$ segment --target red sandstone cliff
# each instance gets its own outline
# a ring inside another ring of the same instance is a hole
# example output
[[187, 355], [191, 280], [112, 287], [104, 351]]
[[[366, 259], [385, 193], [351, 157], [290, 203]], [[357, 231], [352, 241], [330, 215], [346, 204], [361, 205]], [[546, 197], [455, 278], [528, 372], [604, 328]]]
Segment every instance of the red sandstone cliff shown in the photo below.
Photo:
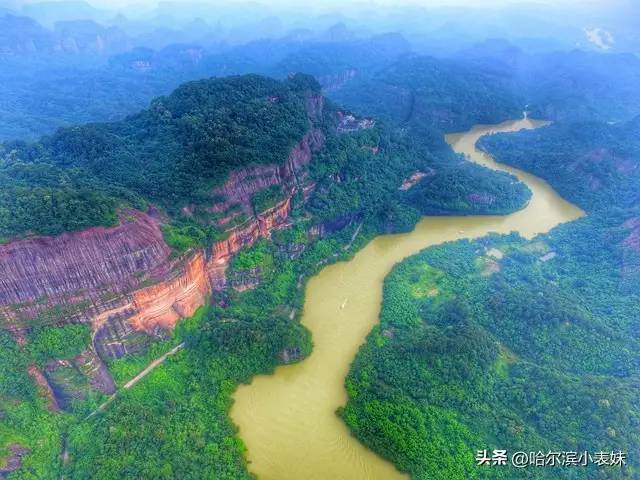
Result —
[[[310, 95], [305, 101], [311, 128], [293, 148], [283, 164], [256, 165], [233, 171], [225, 183], [212, 191], [211, 212], [219, 213], [217, 223], [220, 228], [226, 228], [225, 237], [206, 250], [191, 251], [179, 258], [173, 258], [163, 237], [161, 219], [152, 213], [127, 210], [121, 212], [119, 225], [110, 228], [98, 227], [54, 237], [28, 238], [0, 246], [0, 328], [8, 329], [23, 344], [31, 327], [44, 324], [87, 323], [92, 327], [92, 346], [72, 361], [51, 360], [43, 371], [33, 366], [29, 370], [53, 409], [66, 408], [77, 398], [84, 398], [92, 389], [111, 394], [116, 387], [103, 360], [143, 350], [155, 339], [165, 337], [178, 320], [192, 315], [214, 293], [228, 286], [225, 272], [230, 256], [259, 239], [269, 237], [273, 230], [288, 226], [293, 196], [299, 193], [302, 200], [307, 198], [315, 187], [308, 177], [308, 167], [315, 152], [323, 148], [325, 137], [317, 125], [323, 114], [323, 97]], [[280, 185], [282, 200], [266, 211], [254, 211], [253, 198], [256, 193], [274, 185]], [[232, 280], [232, 287], [239, 289], [250, 288], [261, 279], [257, 270], [245, 278]], [[71, 380], [81, 374], [85, 381]]]
[[[64, 234], [56, 237], [41, 237], [17, 241], [0, 247], [0, 317], [0, 328], [19, 328], [22, 320], [38, 317], [43, 321], [54, 322], [64, 319], [59, 316], [90, 316], [119, 296], [138, 287], [142, 282], [158, 280], [166, 275], [170, 267], [169, 257], [170, 249], [164, 242], [158, 219], [134, 210], [123, 213], [120, 225], [112, 228], [95, 227], [81, 232]], [[64, 305], [64, 309], [50, 310], [55, 305]]]
[[129, 318], [129, 323], [137, 330], [151, 331], [155, 327], [172, 328], [179, 319], [191, 316], [199, 306], [203, 305], [211, 291], [206, 268], [203, 252], [197, 252], [188, 259], [184, 267], [174, 276], [147, 288], [143, 288], [133, 292], [132, 307], [137, 313]]
[[[93, 340], [96, 351], [103, 356], [120, 356], [143, 347], [146, 341], [140, 332], [157, 333], [159, 329], [172, 328], [179, 319], [192, 315], [214, 290], [224, 288], [226, 263], [231, 255], [260, 238], [268, 237], [272, 230], [286, 226], [291, 207], [291, 199], [296, 192], [309, 193], [313, 188], [306, 175], [314, 152], [322, 149], [325, 139], [321, 130], [312, 127], [293, 149], [284, 164], [253, 166], [233, 172], [224, 184], [212, 192], [218, 200], [210, 210], [221, 212], [240, 209], [248, 216], [247, 220], [228, 230], [226, 238], [215, 243], [210, 250], [193, 252], [181, 259], [170, 259], [170, 250], [163, 240], [160, 221], [151, 215], [135, 211], [122, 212], [120, 225], [110, 228], [95, 227], [81, 232], [16, 241], [0, 247], [0, 328], [8, 328], [18, 335], [35, 323], [90, 322], [94, 331]], [[251, 201], [256, 192], [275, 184], [282, 186], [285, 199], [265, 212], [254, 212]], [[323, 98], [312, 96], [307, 99], [307, 111], [312, 124], [322, 116]]]
[[[248, 214], [254, 214], [251, 199], [255, 193], [273, 185], [281, 185], [287, 194], [291, 194], [295, 190], [303, 185], [307, 176], [307, 167], [311, 160], [313, 152], [320, 150], [324, 144], [325, 139], [321, 130], [314, 128], [308, 132], [298, 144], [294, 146], [285, 163], [281, 165], [259, 165], [238, 170], [232, 173], [223, 185], [214, 190], [214, 195], [222, 199], [209, 209], [213, 212], [227, 212], [239, 209]], [[221, 224], [225, 223], [223, 218]]]

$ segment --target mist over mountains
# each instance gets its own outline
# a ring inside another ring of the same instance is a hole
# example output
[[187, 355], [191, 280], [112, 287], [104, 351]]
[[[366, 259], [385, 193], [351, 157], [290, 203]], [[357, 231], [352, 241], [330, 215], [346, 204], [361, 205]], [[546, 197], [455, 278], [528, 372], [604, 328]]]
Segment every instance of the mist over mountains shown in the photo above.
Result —
[[606, 8], [597, 2], [577, 9], [573, 2], [548, 4], [535, 2], [526, 3], [520, 2], [505, 6], [420, 6], [408, 4], [345, 3], [341, 4], [283, 5], [255, 2], [187, 2], [169, 1], [152, 4], [131, 5], [118, 8], [110, 5], [94, 6], [82, 0], [64, 1], [8, 3], [0, 13], [30, 17], [48, 29], [56, 29], [57, 22], [90, 21], [98, 23], [104, 28], [116, 28], [130, 39], [134, 46], [161, 47], [163, 42], [196, 42], [206, 46], [210, 43], [223, 42], [234, 44], [267, 37], [310, 36], [342, 23], [345, 30], [342, 35], [367, 36], [385, 32], [400, 31], [423, 53], [449, 53], [465, 45], [491, 37], [504, 38], [522, 47], [536, 50], [575, 47], [589, 49], [638, 52], [640, 41], [633, 20], [638, 14], [638, 7], [630, 1], [621, 0], [615, 6], [608, 2]]
[[[417, 480], [630, 480], [640, 471], [640, 85], [639, 9], [636, 0], [464, 0], [345, 2], [242, 1], [0, 0], [0, 479], [121, 479], [392, 478], [401, 473]], [[548, 451], [618, 453], [618, 465], [481, 465], [474, 454], [508, 448], [535, 455]]]
[[[164, 2], [149, 6], [115, 9], [79, 1], [11, 3], [0, 14], [0, 78], [6, 91], [0, 100], [0, 139], [32, 137], [74, 122], [116, 120], [145, 107], [154, 96], [168, 93], [185, 80], [256, 72], [279, 78], [298, 72], [313, 74], [329, 95], [372, 111], [378, 100], [364, 104], [358, 94], [389, 89], [388, 72], [410, 68], [416, 62], [429, 61], [451, 71], [464, 70], [501, 85], [501, 92], [522, 109], [529, 104], [533, 112], [553, 118], [574, 117], [618, 121], [627, 119], [637, 106], [619, 98], [633, 98], [638, 84], [638, 38], [629, 16], [636, 8], [629, 2], [602, 13], [598, 6], [571, 14], [570, 8], [529, 3], [505, 7], [431, 7], [345, 4], [339, 11], [336, 7], [291, 7], [243, 2], [194, 3]], [[608, 110], [604, 116], [580, 102], [587, 95]], [[411, 90], [399, 85], [403, 92], [395, 108], [407, 111]], [[561, 96], [571, 89], [560, 112], [558, 102], [548, 106], [550, 96]], [[359, 101], [350, 101], [354, 91]]]

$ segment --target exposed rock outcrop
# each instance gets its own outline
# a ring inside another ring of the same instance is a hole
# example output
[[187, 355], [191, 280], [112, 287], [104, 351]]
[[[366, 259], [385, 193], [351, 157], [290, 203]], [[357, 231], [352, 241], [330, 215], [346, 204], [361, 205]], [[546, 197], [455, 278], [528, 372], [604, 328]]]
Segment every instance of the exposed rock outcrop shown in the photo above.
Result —
[[[306, 178], [313, 153], [323, 147], [325, 139], [321, 129], [313, 128], [293, 147], [286, 161], [279, 165], [256, 165], [233, 172], [224, 184], [211, 193], [218, 201], [210, 208], [217, 213], [234, 209], [243, 211], [247, 220], [228, 229], [225, 239], [215, 243], [209, 252], [193, 252], [189, 258], [171, 259], [170, 250], [163, 239], [160, 221], [152, 215], [131, 210], [122, 213], [119, 226], [110, 228], [98, 227], [54, 237], [29, 238], [0, 246], [0, 326], [15, 331], [30, 327], [35, 322], [56, 324], [71, 320], [92, 322], [95, 331], [106, 329], [95, 337], [99, 341], [116, 342], [105, 348], [115, 354], [127, 349], [122, 341], [132, 334], [121, 323], [126, 320], [134, 331], [153, 332], [156, 327], [171, 328], [179, 318], [191, 315], [213, 289], [223, 288], [225, 264], [229, 257], [243, 247], [269, 235], [271, 230], [286, 225], [291, 206], [291, 198], [298, 190], [307, 194], [314, 188]], [[285, 199], [265, 212], [254, 212], [252, 197], [258, 192], [273, 185], [280, 185]], [[323, 98], [319, 95], [309, 95], [306, 100], [308, 116], [312, 125], [322, 116]]]
[[432, 175], [436, 173], [432, 170], [428, 173], [426, 173], [421, 171], [417, 171], [404, 180], [398, 190], [404, 191], [408, 191], [410, 189], [424, 178]]
[[5, 478], [12, 472], [16, 471], [21, 467], [22, 463], [22, 458], [30, 452], [30, 450], [19, 445], [20, 444], [12, 443], [7, 446], [9, 452], [9, 456], [6, 460], [5, 465], [0, 467], [0, 478]]
[[348, 113], [338, 112], [339, 122], [337, 129], [339, 130], [337, 131], [343, 133], [347, 133], [354, 132], [360, 130], [373, 128], [375, 125], [375, 120], [368, 118], [357, 118], [352, 114]]
[[166, 329], [172, 328], [179, 319], [191, 316], [199, 306], [203, 305], [211, 290], [206, 271], [206, 264], [203, 252], [197, 252], [185, 262], [185, 266], [178, 271], [175, 275], [155, 285], [138, 290], [133, 293], [132, 307], [137, 313], [128, 319], [134, 330], [140, 330], [152, 333], [155, 327], [160, 327]]
[[[211, 211], [220, 213], [218, 225], [226, 229], [225, 238], [214, 243], [210, 249], [193, 251], [174, 259], [164, 240], [160, 220], [155, 214], [129, 210], [121, 212], [119, 225], [110, 228], [98, 227], [54, 237], [29, 238], [0, 246], [0, 328], [10, 329], [16, 338], [21, 337], [34, 325], [86, 322], [92, 326], [92, 347], [73, 361], [52, 361], [44, 373], [33, 366], [29, 372], [42, 387], [53, 408], [58, 409], [55, 391], [65, 405], [77, 398], [81, 398], [88, 387], [108, 394], [116, 388], [101, 358], [114, 358], [144, 350], [155, 338], [164, 338], [179, 319], [191, 316], [216, 291], [224, 289], [228, 284], [225, 273], [230, 256], [259, 239], [269, 237], [273, 230], [288, 226], [293, 196], [299, 193], [304, 200], [315, 187], [308, 177], [308, 168], [314, 153], [324, 147], [325, 137], [319, 128], [312, 127], [292, 149], [286, 161], [281, 164], [255, 165], [232, 172], [224, 184], [212, 191]], [[282, 197], [272, 208], [257, 212], [253, 202], [255, 193], [275, 185], [279, 185]], [[323, 98], [319, 95], [309, 95], [305, 101], [311, 126], [322, 118]], [[238, 280], [234, 286], [240, 289], [250, 288], [260, 279], [258, 273], [252, 277]]]
[[236, 290], [242, 292], [256, 287], [260, 282], [262, 278], [262, 269], [258, 267], [253, 269], [236, 272], [233, 278], [232, 277], [229, 281], [230, 286]]
[[116, 386], [106, 366], [100, 357], [92, 349], [88, 349], [73, 360], [73, 365], [87, 377], [92, 388], [107, 395], [115, 394]]
[[[96, 227], [81, 232], [69, 233], [54, 237], [40, 237], [17, 241], [0, 246], [0, 305], [5, 309], [5, 317], [31, 319], [39, 317], [44, 322], [58, 322], [62, 318], [80, 316], [88, 319], [94, 314], [109, 305], [110, 301], [124, 293], [135, 289], [145, 282], [159, 280], [167, 274], [171, 266], [169, 260], [170, 250], [164, 241], [158, 220], [146, 214], [135, 211], [126, 211], [119, 226], [111, 228]], [[13, 322], [0, 326], [6, 328], [16, 328]]]
[[332, 92], [340, 89], [343, 87], [358, 75], [358, 71], [354, 68], [348, 68], [344, 70], [335, 74], [321, 75], [317, 77], [318, 82], [322, 85], [324, 92]]
[[40, 390], [43, 397], [47, 399], [48, 403], [49, 409], [54, 412], [58, 412], [60, 408], [55, 396], [52, 388], [44, 374], [36, 365], [33, 365], [28, 368], [28, 373], [33, 379]]
[[[321, 129], [314, 128], [307, 133], [299, 143], [294, 146], [285, 163], [281, 165], [261, 165], [241, 169], [233, 172], [225, 183], [213, 191], [214, 195], [221, 199], [209, 209], [213, 212], [227, 212], [231, 209], [238, 208], [250, 215], [254, 214], [253, 207], [251, 201], [254, 195], [259, 191], [274, 185], [280, 185], [287, 194], [292, 194], [294, 190], [303, 186], [307, 176], [307, 168], [312, 158], [313, 153], [321, 149], [324, 144], [325, 139]], [[314, 104], [312, 108], [321, 108]]]
[[102, 360], [98, 357], [91, 348], [71, 360], [52, 360], [48, 362], [44, 370], [44, 374], [55, 398], [56, 403], [63, 409], [70, 410], [73, 406], [74, 401], [86, 399], [93, 389], [110, 396], [116, 389], [114, 381]]

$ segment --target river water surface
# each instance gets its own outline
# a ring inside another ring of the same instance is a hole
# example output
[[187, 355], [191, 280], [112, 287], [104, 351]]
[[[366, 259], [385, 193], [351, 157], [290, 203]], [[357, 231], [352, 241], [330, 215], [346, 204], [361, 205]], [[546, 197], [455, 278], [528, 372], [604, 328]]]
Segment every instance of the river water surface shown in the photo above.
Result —
[[429, 246], [452, 240], [481, 237], [490, 232], [506, 233], [516, 231], [528, 238], [583, 215], [582, 211], [557, 195], [546, 182], [532, 175], [497, 163], [474, 147], [477, 139], [486, 133], [513, 131], [540, 127], [545, 123], [526, 119], [490, 126], [477, 126], [465, 133], [448, 135], [446, 140], [456, 152], [465, 154], [473, 161], [497, 170], [513, 173], [531, 189], [533, 197], [525, 209], [507, 216], [470, 216], [424, 217], [411, 233], [379, 236], [358, 252], [352, 260], [328, 266], [308, 281], [302, 322], [312, 333], [314, 345], [312, 354], [299, 364], [278, 367], [274, 374], [255, 377], [250, 385], [240, 386], [234, 396], [235, 402], [231, 412], [232, 420], [239, 426], [240, 436], [248, 448], [249, 470], [261, 480], [388, 480], [409, 478], [358, 442], [334, 412], [347, 401], [344, 383], [350, 365], [367, 334], [378, 321], [384, 278], [395, 264]]

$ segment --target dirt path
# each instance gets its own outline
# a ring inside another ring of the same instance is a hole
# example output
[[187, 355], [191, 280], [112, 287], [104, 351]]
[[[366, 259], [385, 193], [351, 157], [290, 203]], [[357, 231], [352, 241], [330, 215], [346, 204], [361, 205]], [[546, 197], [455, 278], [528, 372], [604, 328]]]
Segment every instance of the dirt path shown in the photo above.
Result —
[[179, 344], [161, 356], [154, 360], [138, 374], [133, 378], [123, 385], [122, 389], [116, 392], [112, 395], [95, 410], [84, 419], [87, 420], [100, 412], [104, 411], [108, 406], [111, 403], [115, 400], [121, 390], [127, 390], [131, 388], [146, 376], [158, 366], [162, 364], [167, 358], [175, 354], [185, 346], [185, 342]]

